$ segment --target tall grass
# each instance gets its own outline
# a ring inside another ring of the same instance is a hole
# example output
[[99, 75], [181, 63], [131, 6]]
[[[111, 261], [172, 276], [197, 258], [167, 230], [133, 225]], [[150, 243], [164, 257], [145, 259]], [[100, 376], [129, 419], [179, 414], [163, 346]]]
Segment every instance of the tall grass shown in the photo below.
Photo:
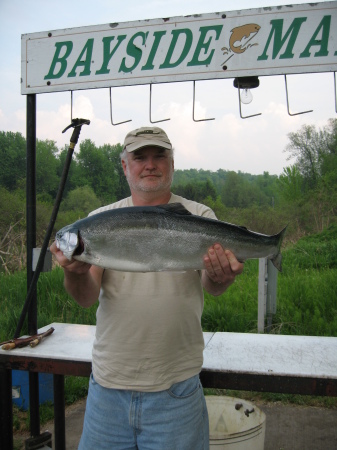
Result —
[[[283, 252], [283, 272], [278, 277], [277, 300], [277, 311], [274, 317], [271, 332], [283, 334], [326, 336], [337, 336], [337, 226], [332, 226], [321, 234], [303, 238], [294, 245]], [[258, 261], [246, 261], [244, 272], [227, 292], [218, 298], [206, 294], [202, 324], [205, 331], [257, 332], [258, 282]]]
[[[39, 278], [37, 292], [37, 307], [38, 329], [53, 322], [88, 324], [95, 324], [97, 304], [87, 309], [80, 307], [65, 291], [63, 285], [63, 270], [58, 267], [48, 273], [42, 273]], [[25, 300], [27, 288], [26, 287], [27, 281], [25, 272], [18, 272], [11, 275], [0, 273], [1, 296], [0, 301], [1, 314], [0, 317], [0, 342], [13, 337]], [[21, 333], [22, 335], [27, 333], [27, 326], [26, 322]]]

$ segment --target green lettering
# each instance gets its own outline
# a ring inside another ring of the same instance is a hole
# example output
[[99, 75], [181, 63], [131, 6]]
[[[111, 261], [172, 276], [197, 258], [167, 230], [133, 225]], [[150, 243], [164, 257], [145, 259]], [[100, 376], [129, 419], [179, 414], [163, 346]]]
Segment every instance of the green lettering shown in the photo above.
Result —
[[124, 57], [121, 63], [119, 70], [119, 72], [123, 72], [127, 73], [130, 72], [135, 69], [139, 63], [141, 59], [142, 55], [142, 51], [134, 42], [137, 37], [141, 37], [142, 39], [142, 45], [144, 46], [147, 38], [148, 36], [148, 32], [144, 33], [145, 32], [139, 32], [132, 36], [132, 37], [128, 43], [126, 51], [128, 55], [133, 57], [134, 58], [134, 62], [131, 67], [127, 67], [125, 62], [126, 58]]
[[[328, 56], [328, 44], [330, 29], [331, 20], [331, 16], [324, 16], [304, 51], [300, 54], [300, 58], [309, 57], [311, 54], [309, 50], [313, 46], [320, 46], [320, 50], [316, 52], [314, 56]], [[319, 41], [315, 39], [322, 28], [322, 37]]]
[[208, 57], [204, 60], [199, 60], [201, 50], [204, 50], [204, 54], [207, 55], [211, 41], [213, 40], [211, 35], [206, 43], [205, 40], [207, 33], [212, 30], [216, 32], [215, 40], [218, 40], [223, 27], [223, 25], [213, 25], [215, 26], [200, 27], [199, 32], [200, 30], [200, 36], [193, 56], [191, 60], [187, 65], [188, 66], [206, 65], [210, 64], [215, 50], [212, 49]]
[[162, 37], [166, 34], [166, 31], [157, 31], [153, 33], [155, 39], [151, 49], [148, 59], [146, 63], [142, 68], [141, 70], [151, 70], [154, 68], [153, 61], [155, 57], [157, 51]]
[[[183, 29], [179, 30], [173, 30], [171, 33], [173, 37], [172, 38], [171, 43], [166, 56], [165, 60], [162, 65], [160, 65], [159, 69], [173, 68], [179, 65], [186, 57], [191, 47], [193, 39], [193, 35], [191, 29]], [[171, 62], [171, 59], [178, 40], [180, 35], [185, 34], [185, 43], [182, 50], [180, 55], [175, 62]]]
[[[91, 73], [90, 69], [92, 56], [94, 40], [95, 39], [92, 38], [88, 39], [81, 52], [75, 64], [70, 72], [69, 71], [68, 77], [77, 77], [76, 70], [79, 66], [83, 66], [83, 71], [78, 75], [81, 76], [86, 76], [91, 74]], [[82, 60], [82, 56], [86, 55], [84, 60]]]
[[123, 40], [126, 38], [126, 35], [121, 35], [117, 37], [117, 43], [113, 49], [114, 50], [110, 51], [110, 45], [112, 41], [114, 38], [114, 36], [103, 37], [102, 41], [103, 43], [103, 62], [101, 68], [94, 73], [97, 75], [108, 74], [110, 73], [110, 69], [108, 69], [108, 65], [112, 57], [113, 56]]
[[274, 34], [274, 44], [273, 48], [272, 59], [275, 59], [289, 36], [289, 40], [286, 48], [283, 54], [280, 55], [279, 59], [288, 59], [293, 58], [294, 54], [292, 52], [295, 43], [301, 26], [307, 19], [303, 17], [301, 18], [295, 18], [286, 33], [282, 39], [283, 19], [271, 20], [272, 29], [271, 29], [265, 48], [263, 52], [256, 60], [267, 60], [268, 58], [267, 51], [272, 39]]
[[[48, 73], [43, 79], [53, 79], [62, 77], [67, 67], [67, 59], [72, 51], [73, 45], [73, 41], [66, 41], [60, 42], [55, 43], [56, 50]], [[60, 66], [58, 72], [54, 73], [56, 66], [59, 62]], [[62, 47], [66, 48], [63, 56], [60, 56]]]

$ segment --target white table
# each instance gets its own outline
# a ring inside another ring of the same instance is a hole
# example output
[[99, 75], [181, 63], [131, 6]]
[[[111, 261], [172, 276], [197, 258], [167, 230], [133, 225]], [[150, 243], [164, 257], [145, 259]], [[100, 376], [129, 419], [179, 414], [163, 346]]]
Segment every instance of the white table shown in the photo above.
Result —
[[[312, 337], [241, 333], [214, 333], [204, 332], [205, 345], [203, 366], [200, 377], [204, 387], [215, 388], [303, 394], [337, 396], [337, 337]], [[11, 369], [50, 373], [54, 374], [55, 441], [56, 450], [65, 449], [64, 394], [64, 375], [89, 376], [91, 372], [92, 348], [96, 326], [57, 323], [53, 323], [42, 328], [39, 332], [45, 331], [52, 326], [56, 330], [35, 348], [27, 347], [10, 351], [0, 350], [0, 375]], [[11, 400], [8, 391], [12, 387], [5, 383], [6, 377], [1, 376], [0, 398], [7, 398], [7, 405]], [[8, 431], [11, 417], [2, 417], [2, 436]], [[4, 448], [0, 438], [0, 448]]]

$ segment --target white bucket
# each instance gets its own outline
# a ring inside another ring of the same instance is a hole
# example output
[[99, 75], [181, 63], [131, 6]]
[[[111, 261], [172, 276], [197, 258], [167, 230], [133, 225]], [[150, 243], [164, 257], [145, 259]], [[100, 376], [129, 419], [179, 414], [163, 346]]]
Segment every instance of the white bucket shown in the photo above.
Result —
[[210, 450], [219, 450], [223, 449], [234, 450], [264, 450], [265, 428], [265, 424], [266, 416], [262, 411], [250, 402], [237, 398], [221, 396], [205, 396], [208, 410], [210, 431]]

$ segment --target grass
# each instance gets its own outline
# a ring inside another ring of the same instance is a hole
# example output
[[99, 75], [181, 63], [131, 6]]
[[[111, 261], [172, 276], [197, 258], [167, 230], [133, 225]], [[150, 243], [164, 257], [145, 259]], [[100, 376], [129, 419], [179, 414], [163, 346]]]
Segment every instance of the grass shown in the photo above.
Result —
[[[294, 245], [283, 251], [283, 273], [278, 275], [277, 304], [277, 311], [273, 318], [271, 332], [281, 334], [324, 336], [337, 336], [337, 226], [332, 226], [320, 234], [303, 238]], [[215, 298], [205, 293], [205, 305], [202, 320], [203, 331], [250, 332], [257, 332], [258, 261], [246, 261], [244, 272], [224, 295]], [[88, 309], [80, 308], [63, 289], [63, 270], [56, 267], [51, 273], [42, 273], [38, 285], [38, 328], [55, 322], [95, 324], [97, 304]], [[11, 275], [0, 274], [1, 295], [0, 302], [1, 313], [0, 318], [0, 342], [13, 336], [26, 295], [26, 274], [18, 272]], [[337, 407], [337, 398], [316, 397], [220, 390], [205, 390], [206, 393], [236, 396], [252, 401], [257, 400], [331, 407]], [[87, 395], [88, 379], [79, 377], [65, 377], [66, 404], [70, 404]], [[47, 405], [41, 409], [41, 425], [49, 420], [53, 412], [52, 407]], [[24, 328], [21, 334], [26, 334], [28, 330]]]

